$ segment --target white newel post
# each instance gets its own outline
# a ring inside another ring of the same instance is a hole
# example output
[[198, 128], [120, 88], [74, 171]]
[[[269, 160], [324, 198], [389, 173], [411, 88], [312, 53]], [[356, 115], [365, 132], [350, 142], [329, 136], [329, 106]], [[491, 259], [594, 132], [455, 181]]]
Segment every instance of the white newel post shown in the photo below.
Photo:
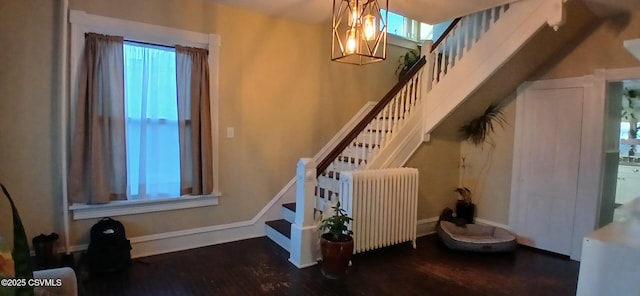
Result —
[[314, 191], [317, 183], [316, 172], [317, 165], [312, 158], [301, 158], [297, 165], [296, 186], [296, 206], [295, 221], [291, 226], [290, 255], [289, 261], [297, 267], [302, 268], [317, 264], [317, 260], [318, 256], [317, 251], [318, 238], [317, 233], [317, 228], [314, 221]]

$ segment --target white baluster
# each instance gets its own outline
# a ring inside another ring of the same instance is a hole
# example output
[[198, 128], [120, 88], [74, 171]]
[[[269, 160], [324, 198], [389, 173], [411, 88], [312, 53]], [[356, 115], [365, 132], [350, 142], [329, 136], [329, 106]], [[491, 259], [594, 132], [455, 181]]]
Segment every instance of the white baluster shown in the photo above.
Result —
[[400, 91], [393, 99], [391, 103], [392, 105], [393, 113], [394, 115], [392, 120], [391, 129], [392, 132], [396, 130], [399, 127], [397, 126], [399, 119], [399, 104], [400, 98], [402, 91]]
[[449, 32], [450, 38], [447, 39], [451, 41], [447, 44], [447, 51], [449, 52], [448, 59], [448, 66], [447, 64], [448, 70], [451, 70], [454, 65], [453, 66], [454, 54], [454, 50], [453, 52], [455, 41], [456, 43], [456, 38], [455, 33], [454, 35], [455, 30], [453, 30]]
[[457, 41], [456, 52], [456, 63], [461, 59], [462, 55], [462, 51], [464, 44], [464, 39], [465, 35], [464, 32], [463, 27], [461, 24], [462, 20], [460, 20], [456, 26], [455, 30], [456, 30]]
[[469, 16], [468, 15], [469, 20], [470, 40], [469, 47], [471, 48], [475, 42], [476, 40], [476, 30], [477, 24], [476, 26], [477, 21], [476, 19], [477, 14], [473, 14]]
[[464, 23], [462, 24], [464, 33], [465, 34], [464, 39], [464, 51], [465, 53], [469, 51], [470, 47], [471, 34], [470, 33], [470, 26], [471, 22], [470, 20], [470, 16], [466, 16], [460, 21]]
[[431, 79], [431, 89], [439, 82], [438, 75], [438, 59], [437, 48], [436, 50], [430, 53], [431, 65], [429, 69], [431, 75], [430, 79]]
[[494, 23], [495, 23], [497, 19], [496, 18], [497, 14], [496, 13], [497, 8], [491, 8], [490, 23], [489, 21], [490, 25], [490, 26]]
[[[399, 121], [400, 127], [403, 123], [406, 115], [406, 109], [407, 105], [406, 102], [408, 98], [407, 95], [406, 91], [405, 90], [404, 94], [401, 99], [400, 104], [400, 116]], [[412, 79], [408, 82], [407, 86], [411, 84], [411, 86], [414, 79], [412, 76]], [[417, 72], [416, 75], [418, 74]]]
[[[367, 151], [367, 147], [371, 147], [372, 144], [373, 146], [373, 133], [371, 132], [369, 132], [369, 137], [366, 137], [365, 135], [365, 139], [362, 143], [362, 149], [363, 153], [365, 153], [366, 157], [367, 160], [371, 159], [371, 152], [367, 153], [366, 152]], [[371, 131], [375, 130], [375, 127], [373, 126], [373, 122], [369, 122], [369, 125], [367, 125]]]
[[489, 25], [490, 9], [489, 11], [488, 9], [481, 12], [482, 16], [483, 29], [482, 31], [484, 36], [484, 34], [487, 30], [488, 31], [490, 24]]
[[413, 107], [416, 101], [416, 98], [414, 94], [416, 90], [416, 89], [419, 85], [418, 81], [421, 76], [422, 71], [411, 80], [412, 87], [412, 91], [409, 96], [406, 110], [406, 114], [405, 115], [407, 119], [411, 114]]
[[389, 107], [387, 104], [383, 110], [382, 115], [383, 113], [383, 122], [381, 132], [380, 131], [381, 136], [381, 140], [380, 145], [381, 143], [380, 149], [382, 149], [386, 143], [386, 131], [388, 127], [389, 119], [390, 116], [389, 111]]
[[390, 139], [391, 139], [394, 127], [394, 124], [397, 119], [397, 115], [395, 113], [396, 109], [394, 105], [394, 104], [397, 100], [397, 96], [396, 98], [395, 96], [389, 104], [389, 118], [390, 118], [388, 126], [386, 130], [386, 134], [387, 144]]
[[[439, 67], [440, 72], [439, 76], [439, 80], [442, 80], [445, 74], [446, 59], [445, 52], [445, 45], [447, 42], [448, 37], [445, 37], [440, 45], [438, 45], [438, 54], [440, 54], [439, 58], [440, 69]], [[442, 50], [442, 51], [439, 50], [443, 49]]]
[[417, 104], [417, 99], [419, 98], [415, 95], [420, 88], [420, 81], [422, 78], [422, 72], [420, 72], [415, 78], [413, 82], [412, 80], [413, 86], [413, 91], [409, 98], [409, 107], [407, 113], [407, 119], [413, 111], [414, 106]]
[[423, 78], [423, 73], [421, 72], [416, 78], [416, 80], [414, 86], [414, 94], [412, 97], [412, 103], [409, 112], [413, 112], [413, 109], [414, 107], [417, 103], [420, 98], [421, 93], [423, 89], [420, 82]]

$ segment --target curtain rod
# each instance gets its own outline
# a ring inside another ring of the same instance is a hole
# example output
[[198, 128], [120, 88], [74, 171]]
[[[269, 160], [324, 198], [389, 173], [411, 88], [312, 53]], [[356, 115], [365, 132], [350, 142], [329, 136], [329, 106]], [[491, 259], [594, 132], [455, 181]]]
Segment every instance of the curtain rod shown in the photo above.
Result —
[[[140, 41], [127, 39], [124, 39], [125, 42], [135, 43], [145, 45], [155, 46], [159, 47], [170, 48], [175, 49], [175, 46], [166, 45]], [[201, 49], [205, 50], [207, 54], [209, 54], [209, 50], [208, 49], [201, 48]], [[85, 33], [85, 38], [87, 37], [89, 33], [87, 33], [89, 32]]]

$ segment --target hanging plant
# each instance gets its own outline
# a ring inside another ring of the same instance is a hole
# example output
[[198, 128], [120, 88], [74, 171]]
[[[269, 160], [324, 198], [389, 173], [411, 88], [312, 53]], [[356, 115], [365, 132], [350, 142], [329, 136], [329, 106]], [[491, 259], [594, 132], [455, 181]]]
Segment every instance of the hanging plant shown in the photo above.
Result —
[[415, 50], [409, 50], [404, 54], [400, 56], [398, 61], [398, 65], [395, 71], [396, 76], [400, 79], [408, 72], [411, 68], [420, 58], [420, 56], [419, 51]]
[[460, 130], [463, 133], [465, 140], [469, 141], [476, 146], [483, 144], [486, 140], [488, 135], [493, 132], [496, 123], [503, 127], [506, 122], [503, 116], [502, 109], [502, 105], [490, 104], [482, 115], [472, 120], [467, 124], [461, 127]]

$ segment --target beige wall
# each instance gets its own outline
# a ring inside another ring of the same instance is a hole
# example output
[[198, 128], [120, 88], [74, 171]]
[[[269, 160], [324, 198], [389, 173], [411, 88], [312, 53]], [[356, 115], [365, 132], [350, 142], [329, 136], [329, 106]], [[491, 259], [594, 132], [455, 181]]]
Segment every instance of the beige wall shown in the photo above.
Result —
[[[55, 1], [13, 1], [0, 1], [0, 181], [8, 188], [21, 212], [28, 235], [32, 236], [53, 231], [59, 231], [60, 219], [60, 172], [58, 132], [58, 106], [57, 87], [55, 83], [57, 44], [53, 39], [57, 26], [57, 16], [55, 12]], [[3, 196], [0, 200], [0, 233], [6, 237], [11, 234], [11, 216], [8, 203]]]
[[[640, 62], [631, 55], [623, 46], [623, 40], [640, 38], [640, 10], [628, 15], [623, 15], [603, 20], [573, 42], [567, 45], [563, 51], [558, 53], [557, 57], [528, 80], [539, 80], [575, 77], [593, 74], [596, 69], [606, 69], [636, 67], [640, 67]], [[496, 144], [495, 150], [489, 155], [489, 151], [484, 151], [470, 147], [466, 144], [462, 145], [462, 154], [467, 156], [469, 168], [468, 170], [470, 189], [475, 190], [475, 199], [478, 203], [478, 217], [488, 220], [504, 224], [508, 223], [514, 133], [515, 109], [515, 93], [504, 99], [506, 106], [504, 110], [506, 119], [509, 124], [503, 131], [499, 129], [493, 137]]]
[[491, 221], [506, 224], [508, 223], [511, 178], [515, 121], [515, 92], [512, 96], [508, 97], [502, 110], [506, 124], [501, 127], [496, 126], [495, 133], [489, 136], [488, 142], [480, 146], [475, 146], [466, 141], [461, 143], [461, 157], [465, 157], [465, 168], [462, 172], [464, 185], [473, 192], [472, 198], [477, 208], [477, 217]]
[[446, 207], [454, 208], [457, 197], [453, 190], [458, 186], [458, 167], [460, 155], [460, 143], [457, 141], [434, 138], [430, 141], [422, 144], [416, 152], [409, 160], [405, 166], [410, 167], [418, 168], [419, 172], [419, 185], [418, 220], [430, 218], [439, 216], [440, 212]]
[[[218, 206], [117, 217], [126, 224], [129, 237], [250, 220], [294, 176], [296, 162], [301, 157], [313, 156], [367, 101], [377, 101], [395, 82], [394, 72], [398, 56], [407, 49], [389, 46], [389, 59], [382, 63], [361, 67], [330, 62], [329, 24], [313, 25], [294, 22], [198, 0], [173, 1], [169, 0], [71, 0], [71, 9], [83, 10], [89, 13], [207, 33], [220, 34], [222, 42], [220, 57], [220, 130], [235, 127], [235, 138], [220, 137], [220, 189], [223, 195]], [[61, 180], [59, 106], [61, 101], [57, 94], [58, 23], [57, 1], [26, 0], [2, 0], [0, 4], [0, 60], [3, 68], [0, 74], [0, 178], [11, 190], [21, 211], [29, 237], [54, 231], [62, 234]], [[79, 244], [88, 242], [88, 230], [95, 220], [80, 220], [71, 223], [71, 244]], [[1, 233], [10, 233], [6, 215], [3, 209], [0, 226]]]

